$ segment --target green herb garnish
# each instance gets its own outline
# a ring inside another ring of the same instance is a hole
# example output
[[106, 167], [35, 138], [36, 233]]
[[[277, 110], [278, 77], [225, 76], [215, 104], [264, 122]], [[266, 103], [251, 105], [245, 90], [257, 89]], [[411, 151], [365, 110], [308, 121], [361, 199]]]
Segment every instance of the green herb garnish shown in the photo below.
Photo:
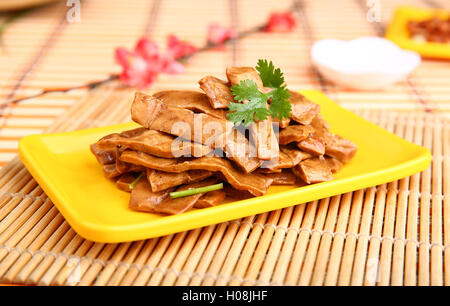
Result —
[[257, 120], [264, 120], [270, 115], [270, 111], [268, 110], [266, 105], [268, 98], [265, 94], [259, 91], [256, 83], [250, 80], [240, 81], [240, 84], [231, 87], [232, 93], [234, 96], [235, 100], [242, 101], [250, 101], [247, 103], [229, 103], [229, 109], [232, 113], [227, 114], [228, 119], [238, 126], [242, 121], [244, 125], [247, 126], [256, 119]]
[[140, 181], [144, 174], [142, 171], [137, 178], [132, 182], [129, 184], [129, 188], [130, 190], [134, 188], [135, 186], [136, 188], [137, 183]]
[[271, 60], [269, 63], [265, 60], [259, 59], [257, 64], [256, 69], [259, 73], [265, 87], [276, 88], [282, 86], [284, 82], [284, 77], [279, 67], [276, 70]]
[[211, 191], [223, 189], [223, 182], [218, 184], [203, 187], [188, 189], [186, 190], [173, 192], [169, 193], [169, 194], [172, 199], [189, 196], [201, 193], [205, 193]]
[[[262, 80], [263, 86], [274, 89], [267, 93], [261, 92], [254, 81], [250, 80], [244, 80], [230, 88], [234, 99], [240, 102], [247, 101], [247, 103], [229, 103], [229, 109], [230, 113], [227, 114], [228, 119], [236, 125], [243, 124], [247, 126], [256, 120], [264, 120], [271, 116], [278, 119], [289, 118], [291, 110], [291, 105], [289, 101], [290, 94], [284, 83], [284, 78], [283, 74], [279, 68], [275, 69], [273, 62], [259, 59], [256, 68]], [[267, 103], [270, 99], [270, 105], [267, 109]]]

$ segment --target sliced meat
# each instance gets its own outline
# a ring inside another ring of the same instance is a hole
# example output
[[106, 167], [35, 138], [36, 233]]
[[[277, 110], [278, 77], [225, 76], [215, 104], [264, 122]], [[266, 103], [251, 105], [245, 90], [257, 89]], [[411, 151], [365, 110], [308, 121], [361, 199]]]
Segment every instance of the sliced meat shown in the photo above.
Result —
[[325, 156], [325, 159], [328, 165], [332, 172], [332, 173], [336, 173], [341, 170], [342, 166], [343, 168], [343, 163], [337, 159], [332, 157], [329, 157]]
[[324, 120], [322, 116], [318, 115], [311, 121], [311, 125], [310, 126], [313, 130], [313, 132], [314, 136], [320, 139], [324, 142], [325, 142], [327, 137], [331, 136], [331, 132], [329, 131], [330, 127], [328, 123]]
[[175, 189], [169, 189], [158, 192], [153, 192], [148, 181], [142, 178], [131, 191], [131, 195], [129, 204], [129, 208], [139, 211], [143, 211], [152, 213], [156, 213], [155, 208], [162, 203], [165, 199], [169, 197], [169, 193]]
[[308, 138], [314, 131], [314, 130], [311, 126], [299, 125], [291, 125], [281, 130], [280, 129], [279, 136], [278, 140], [280, 144], [281, 145], [285, 145], [294, 142], [299, 142], [304, 140]]
[[291, 113], [291, 119], [297, 122], [305, 125], [309, 125], [314, 118], [319, 114], [320, 110], [320, 106], [310, 101], [303, 95], [297, 92], [289, 91], [291, 95], [289, 99], [292, 108]]
[[106, 178], [112, 179], [117, 177], [121, 175], [122, 173], [117, 170], [116, 165], [117, 164], [108, 164], [103, 166], [103, 173]]
[[278, 144], [278, 140], [274, 131], [272, 123], [271, 118], [268, 119], [251, 123], [249, 127], [251, 138], [255, 145], [258, 159], [267, 161], [278, 157], [278, 153], [279, 149]]
[[261, 166], [262, 169], [267, 169], [267, 171], [278, 172], [280, 169], [285, 168], [289, 168], [293, 167], [292, 159], [285, 153], [284, 152], [280, 150], [278, 158], [267, 161], [264, 162]]
[[329, 130], [329, 124], [319, 115], [312, 120], [310, 126], [313, 130], [311, 136], [318, 141], [322, 143], [325, 147], [326, 149], [327, 143], [332, 139], [333, 135]]
[[308, 184], [318, 183], [333, 180], [332, 172], [325, 159], [321, 156], [305, 160], [299, 163], [296, 167], [297, 172], [293, 172], [298, 174], [303, 181]]
[[[130, 172], [140, 172], [146, 169], [141, 166], [127, 163], [120, 160], [120, 156], [121, 152], [117, 148], [105, 150], [100, 150], [96, 144], [90, 146], [94, 147], [96, 152], [108, 152], [108, 162], [113, 161], [112, 163], [105, 164], [99, 163], [103, 165], [103, 173], [106, 178], [112, 179], [116, 178], [122, 174]], [[104, 161], [103, 157], [100, 157], [101, 160]], [[101, 153], [98, 155], [101, 156]]]
[[336, 158], [342, 162], [347, 162], [354, 157], [357, 150], [357, 145], [351, 141], [347, 139], [345, 139], [338, 135], [334, 134], [329, 131], [329, 124], [320, 116], [318, 116], [312, 120], [311, 125], [314, 129], [314, 138], [317, 139], [325, 145], [325, 154]]
[[220, 204], [225, 200], [226, 196], [226, 195], [225, 191], [221, 190], [214, 190], [216, 191], [211, 191], [206, 193], [195, 203], [194, 207], [197, 208], [206, 208], [216, 206]]
[[195, 112], [199, 112], [207, 114], [207, 115], [221, 119], [226, 119], [226, 112], [223, 110], [213, 108], [210, 103], [207, 95], [203, 93], [195, 91], [183, 90], [171, 90], [167, 91], [161, 91], [156, 93], [151, 96], [140, 93], [136, 93], [142, 95], [143, 95], [142, 99], [157, 99], [161, 101], [167, 105], [174, 106], [190, 110]]
[[132, 165], [124, 162], [120, 160], [121, 151], [118, 148], [116, 151], [116, 160], [115, 164], [116, 166], [116, 170], [120, 173], [125, 173], [130, 172], [129, 169], [130, 169]]
[[122, 174], [130, 172], [140, 172], [145, 171], [145, 168], [141, 166], [124, 162], [120, 160], [120, 156], [123, 151], [117, 149], [116, 152], [116, 164], [115, 162], [116, 172]]
[[308, 153], [298, 149], [297, 147], [290, 145], [286, 146], [284, 146], [280, 147], [280, 150], [289, 157], [292, 161], [292, 167], [296, 166], [299, 163], [304, 160], [313, 157]]
[[121, 175], [117, 181], [116, 182], [118, 189], [128, 192], [131, 192], [130, 184], [135, 181], [138, 175], [137, 173], [126, 173], [122, 175]]
[[269, 178], [273, 179], [272, 185], [294, 185], [296, 181], [296, 177], [292, 172], [290, 169], [283, 169], [283, 171], [278, 173], [265, 173], [264, 175]]
[[291, 168], [295, 167], [299, 163], [303, 160], [311, 157], [311, 155], [298, 149], [298, 148], [291, 146], [280, 146], [279, 156], [278, 160], [273, 160], [265, 163], [261, 166], [273, 172], [279, 172], [280, 169]]
[[193, 156], [200, 157], [206, 155], [212, 151], [210, 147], [197, 143], [186, 141], [176, 140], [176, 137], [154, 130], [149, 130], [145, 128], [136, 128], [136, 129], [108, 135], [102, 138], [97, 142], [97, 146], [100, 148], [120, 147], [122, 149], [130, 149], [140, 151], [160, 157], [169, 158], [174, 158], [182, 156]]
[[202, 113], [198, 114], [190, 110], [165, 104], [158, 99], [151, 99], [145, 98], [137, 93], [131, 107], [131, 114], [134, 121], [149, 129], [167, 133], [204, 144], [208, 143], [215, 144], [219, 140], [219, 144], [224, 144], [226, 132], [232, 128], [232, 123], [226, 120], [213, 117]]
[[155, 170], [151, 169], [147, 169], [147, 178], [151, 186], [152, 191], [156, 192], [178, 186], [179, 185], [200, 181], [209, 177], [213, 175], [213, 173], [209, 171], [203, 170], [194, 170], [178, 173], [172, 173]]
[[228, 198], [232, 198], [234, 200], [239, 200], [248, 199], [253, 197], [253, 195], [247, 191], [243, 190], [239, 190], [234, 188], [230, 185], [228, 184], [224, 184], [224, 186], [223, 190]]
[[257, 85], [259, 89], [263, 89], [263, 83], [260, 77], [258, 72], [252, 67], [229, 67], [226, 69], [226, 73], [228, 80], [232, 86], [238, 84], [242, 81], [249, 80], [254, 81]]
[[199, 81], [200, 88], [205, 92], [208, 98], [211, 105], [214, 109], [224, 108], [228, 108], [228, 106], [231, 102], [235, 102], [231, 93], [230, 87], [228, 86], [227, 82], [224, 81], [212, 76], [206, 76]]
[[281, 120], [278, 118], [273, 118], [272, 116], [272, 123], [274, 123], [275, 125], [275, 123], [279, 125], [279, 128], [284, 128], [288, 127], [291, 120], [289, 119], [291, 118], [284, 118]]
[[266, 174], [274, 173], [278, 173], [282, 172], [282, 168], [278, 169], [261, 168], [259, 168], [258, 170], [257, 168], [257, 173]]
[[275, 132], [274, 132], [271, 118], [261, 121], [255, 122], [250, 125], [250, 130], [252, 137], [254, 143], [257, 149], [257, 155], [260, 160], [270, 160], [278, 157], [279, 147]]
[[297, 143], [297, 145], [300, 149], [306, 151], [304, 152], [310, 153], [317, 156], [321, 156], [325, 154], [325, 144], [315, 137], [311, 136], [304, 140]]
[[[233, 135], [233, 124], [229, 121], [212, 117], [205, 114], [196, 114], [189, 110], [167, 105], [156, 99], [141, 99], [138, 95], [133, 102], [131, 111], [133, 120], [147, 128], [156, 130], [167, 133], [207, 145], [209, 147], [225, 149], [228, 157], [233, 159], [242, 169], [252, 169], [259, 161], [252, 157], [247, 154], [242, 155], [236, 155], [226, 150], [225, 146], [230, 144], [229, 135]], [[244, 147], [250, 146], [247, 139], [243, 138], [245, 143]], [[234, 141], [232, 136], [230, 141]]]
[[100, 148], [98, 144], [99, 143], [95, 143], [90, 146], [90, 149], [92, 153], [96, 158], [99, 164], [102, 165], [112, 164], [115, 163], [116, 149], [117, 148]]
[[226, 139], [226, 145], [225, 150], [228, 158], [233, 160], [247, 173], [249, 173], [261, 166], [262, 162], [261, 160], [257, 158], [256, 149], [245, 137], [242, 133], [235, 129], [232, 129], [228, 135]]
[[193, 170], [206, 170], [214, 172], [221, 172], [228, 182], [235, 188], [241, 190], [247, 190], [251, 193], [256, 196], [264, 195], [267, 190], [266, 184], [269, 179], [265, 179], [249, 173], [244, 173], [233, 166], [232, 162], [226, 159], [218, 157], [206, 157], [187, 159], [166, 159], [152, 156], [145, 153], [127, 150], [121, 156], [121, 160], [123, 161], [166, 172], [171, 172], [178, 173]]
[[332, 136], [327, 139], [325, 154], [329, 156], [333, 157], [343, 162], [347, 162], [355, 156], [357, 149], [357, 145], [351, 141], [347, 139], [345, 139], [338, 135], [333, 134]]

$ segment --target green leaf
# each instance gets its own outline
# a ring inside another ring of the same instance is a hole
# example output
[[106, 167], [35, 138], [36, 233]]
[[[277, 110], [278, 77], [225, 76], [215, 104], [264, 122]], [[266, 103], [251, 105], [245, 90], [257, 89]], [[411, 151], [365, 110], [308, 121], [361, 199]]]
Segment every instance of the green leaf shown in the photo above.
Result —
[[204, 193], [217, 190], [223, 189], [223, 183], [218, 183], [220, 184], [211, 185], [203, 187], [188, 189], [186, 190], [173, 192], [169, 193], [169, 194], [172, 199], [189, 196], [201, 193]]
[[[291, 110], [291, 105], [289, 100], [290, 94], [284, 85], [284, 79], [283, 74], [279, 68], [275, 69], [273, 63], [266, 60], [259, 60], [256, 68], [259, 73], [265, 87], [273, 88], [273, 90], [267, 94], [260, 91], [256, 83], [251, 80], [243, 80], [238, 84], [231, 87], [231, 91], [234, 99], [241, 103], [230, 103], [228, 107], [230, 111], [226, 117], [236, 125], [244, 124], [246, 127], [256, 120], [264, 120], [271, 116], [278, 119], [289, 118]], [[271, 98], [271, 103], [269, 108], [267, 108], [267, 101]]]
[[278, 118], [281, 120], [284, 118], [289, 118], [291, 110], [292, 110], [290, 100], [289, 102], [290, 95], [289, 91], [284, 87], [278, 87], [269, 93], [270, 97], [272, 98], [269, 109], [271, 113], [273, 118]]
[[228, 107], [231, 113], [227, 114], [228, 119], [236, 125], [243, 124], [247, 126], [256, 120], [264, 120], [270, 115], [270, 111], [267, 108], [266, 104], [269, 96], [259, 91], [256, 82], [249, 80], [244, 80], [230, 88], [235, 100], [245, 103], [230, 103]]
[[241, 102], [246, 101], [255, 101], [259, 103], [263, 103], [267, 102], [268, 98], [264, 93], [260, 92], [257, 85], [254, 81], [250, 80], [242, 80], [240, 83], [233, 86], [231, 88], [232, 95], [234, 96], [234, 99]]
[[263, 104], [257, 101], [252, 101], [246, 104], [240, 103], [229, 103], [229, 109], [231, 112], [227, 114], [227, 118], [231, 121], [236, 125], [244, 124], [246, 127], [256, 120], [265, 120], [270, 115], [270, 111], [266, 108], [266, 103]]
[[256, 68], [257, 72], [258, 71], [261, 78], [265, 87], [276, 88], [280, 87], [284, 82], [284, 78], [283, 74], [280, 69], [280, 68], [275, 69], [274, 65], [273, 65], [272, 61], [268, 62], [267, 60], [259, 59]]

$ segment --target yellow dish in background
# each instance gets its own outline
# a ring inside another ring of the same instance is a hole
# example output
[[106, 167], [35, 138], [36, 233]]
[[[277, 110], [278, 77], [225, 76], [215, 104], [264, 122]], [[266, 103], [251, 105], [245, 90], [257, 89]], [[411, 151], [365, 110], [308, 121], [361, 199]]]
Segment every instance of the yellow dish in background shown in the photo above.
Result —
[[385, 37], [395, 43], [402, 48], [415, 51], [424, 57], [444, 59], [450, 59], [450, 44], [448, 43], [420, 42], [413, 40], [410, 36], [407, 26], [408, 22], [412, 20], [415, 21], [420, 21], [427, 20], [433, 17], [443, 18], [447, 18], [450, 16], [450, 12], [444, 10], [406, 6], [401, 6], [395, 12], [393, 18], [386, 31]]
[[357, 144], [359, 148], [354, 158], [337, 173], [334, 180], [302, 187], [292, 186], [272, 186], [265, 196], [227, 203], [214, 207], [202, 209], [195, 209], [179, 215], [166, 216], [133, 211], [128, 208], [130, 194], [116, 188], [115, 183], [103, 177], [102, 169], [89, 149], [89, 145], [108, 134], [118, 132], [138, 126], [135, 122], [66, 133], [33, 135], [22, 138], [19, 144], [19, 150], [21, 158], [26, 167], [75, 231], [84, 238], [100, 242], [112, 243], [144, 239], [166, 235], [282, 208], [364, 188], [396, 180], [424, 170], [430, 164], [431, 156], [429, 150], [406, 141], [340, 107], [321, 92], [311, 90], [300, 92], [316, 103], [321, 104], [321, 113], [331, 126], [331, 131], [341, 135]]

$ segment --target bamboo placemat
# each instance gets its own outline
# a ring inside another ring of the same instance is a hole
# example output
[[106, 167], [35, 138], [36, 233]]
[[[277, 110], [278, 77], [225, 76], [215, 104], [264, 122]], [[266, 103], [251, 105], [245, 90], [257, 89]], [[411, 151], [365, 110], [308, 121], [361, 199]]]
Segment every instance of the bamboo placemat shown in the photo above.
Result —
[[[323, 80], [311, 66], [308, 51], [313, 41], [327, 37], [349, 39], [366, 35], [380, 35], [399, 1], [380, 1], [381, 23], [368, 23], [365, 0], [296, 1], [299, 25], [294, 32], [283, 34], [255, 34], [232, 44], [224, 51], [212, 51], [196, 55], [188, 63], [186, 73], [175, 76], [162, 76], [151, 90], [196, 87], [197, 80], [207, 73], [223, 77], [226, 65], [255, 65], [257, 58], [270, 58], [285, 72], [287, 83], [294, 89], [314, 88], [322, 90], [343, 106], [406, 139], [429, 148], [433, 155], [432, 166], [419, 174], [391, 183], [199, 229], [149, 240], [117, 244], [102, 244], [84, 240], [71, 229], [16, 156], [17, 139], [31, 133], [67, 131], [128, 121], [132, 90], [113, 82], [90, 91], [78, 90], [63, 94], [51, 94], [2, 108], [0, 122], [0, 161], [4, 166], [0, 171], [0, 281], [35, 284], [162, 285], [282, 285], [286, 284], [313, 285], [450, 285], [450, 89], [448, 85], [449, 62], [425, 60], [416, 72], [406, 81], [381, 91], [363, 92], [344, 90]], [[81, 23], [67, 23], [64, 18], [67, 11], [64, 1], [29, 13], [10, 27], [3, 37], [3, 44], [0, 99], [5, 100], [34, 94], [43, 88], [73, 86], [105, 77], [120, 70], [113, 62], [112, 50], [119, 45], [131, 47], [140, 36], [148, 35], [164, 46], [166, 34], [173, 33], [200, 46], [204, 43], [207, 24], [212, 21], [245, 30], [261, 23], [271, 11], [289, 9], [293, 1], [205, 1], [114, 1], [82, 1]], [[408, 1], [412, 4], [450, 9], [448, 1]]]

